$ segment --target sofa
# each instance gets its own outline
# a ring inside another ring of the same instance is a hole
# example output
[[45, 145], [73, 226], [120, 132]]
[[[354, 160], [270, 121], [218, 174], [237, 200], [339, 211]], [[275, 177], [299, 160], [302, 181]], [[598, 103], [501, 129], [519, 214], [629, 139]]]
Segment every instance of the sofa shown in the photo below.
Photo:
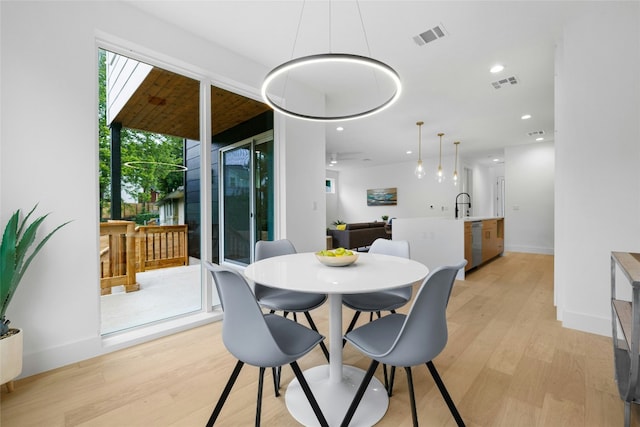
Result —
[[331, 229], [329, 232], [333, 240], [332, 246], [335, 248], [342, 247], [348, 249], [355, 249], [370, 246], [377, 238], [391, 239], [391, 234], [387, 230], [385, 222], [366, 222], [362, 223], [356, 223], [346, 224], [344, 230]]

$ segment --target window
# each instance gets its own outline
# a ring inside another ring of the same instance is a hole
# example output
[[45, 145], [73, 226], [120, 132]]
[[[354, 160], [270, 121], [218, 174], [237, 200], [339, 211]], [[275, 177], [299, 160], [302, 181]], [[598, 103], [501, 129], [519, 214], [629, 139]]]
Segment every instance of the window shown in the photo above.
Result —
[[325, 181], [325, 185], [326, 193], [335, 193], [335, 180], [332, 178], [327, 178]]

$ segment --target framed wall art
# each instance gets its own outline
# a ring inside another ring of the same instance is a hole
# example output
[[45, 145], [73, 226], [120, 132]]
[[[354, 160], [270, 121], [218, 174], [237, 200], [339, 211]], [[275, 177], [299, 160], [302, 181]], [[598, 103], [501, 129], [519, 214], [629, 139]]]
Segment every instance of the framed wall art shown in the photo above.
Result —
[[367, 189], [367, 206], [382, 206], [397, 205], [397, 188], [383, 188], [379, 189]]

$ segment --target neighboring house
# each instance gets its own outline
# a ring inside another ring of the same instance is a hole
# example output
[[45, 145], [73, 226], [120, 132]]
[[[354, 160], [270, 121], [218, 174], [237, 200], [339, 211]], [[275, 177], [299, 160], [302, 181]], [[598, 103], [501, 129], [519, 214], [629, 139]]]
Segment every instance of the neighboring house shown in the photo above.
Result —
[[183, 187], [180, 187], [160, 200], [156, 202], [159, 210], [159, 225], [177, 225], [184, 224], [185, 200]]

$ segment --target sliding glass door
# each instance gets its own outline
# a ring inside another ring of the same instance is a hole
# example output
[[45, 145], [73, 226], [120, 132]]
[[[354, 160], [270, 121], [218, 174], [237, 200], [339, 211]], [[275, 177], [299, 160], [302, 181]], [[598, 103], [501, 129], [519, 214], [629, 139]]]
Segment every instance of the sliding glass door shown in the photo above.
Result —
[[100, 263], [101, 334], [108, 334], [199, 311], [202, 307], [202, 283], [199, 248], [193, 248], [189, 241], [200, 241], [199, 212], [189, 208], [200, 204], [200, 189], [186, 181], [188, 174], [199, 173], [199, 168], [189, 171], [198, 161], [188, 165], [189, 158], [200, 158], [200, 131], [199, 127], [200, 81], [114, 52], [100, 49], [98, 53], [99, 69], [99, 115], [100, 250], [98, 255]]
[[253, 260], [253, 248], [257, 240], [272, 240], [274, 235], [274, 155], [273, 132], [269, 131], [231, 145], [221, 151], [221, 207], [223, 227], [222, 246], [223, 261], [246, 266]]

